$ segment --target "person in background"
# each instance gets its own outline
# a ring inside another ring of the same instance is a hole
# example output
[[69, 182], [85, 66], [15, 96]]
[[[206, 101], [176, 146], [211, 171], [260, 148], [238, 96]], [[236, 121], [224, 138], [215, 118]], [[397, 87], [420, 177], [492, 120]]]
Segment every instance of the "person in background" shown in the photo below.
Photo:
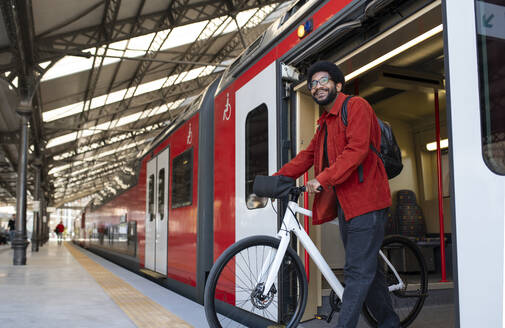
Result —
[[9, 238], [11, 243], [11, 245], [14, 238], [15, 230], [15, 219], [16, 217], [14, 213], [9, 221], [8, 220]]
[[63, 224], [61, 220], [57, 226], [56, 225], [55, 231], [57, 235], [58, 243], [59, 244], [61, 244], [63, 237], [63, 233], [65, 229], [64, 225]]

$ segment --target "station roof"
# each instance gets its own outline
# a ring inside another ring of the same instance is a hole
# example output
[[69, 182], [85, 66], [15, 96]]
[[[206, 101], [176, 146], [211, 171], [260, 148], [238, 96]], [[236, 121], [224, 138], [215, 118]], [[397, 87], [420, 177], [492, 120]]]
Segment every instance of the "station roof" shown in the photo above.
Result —
[[228, 64], [263, 32], [291, 1], [272, 0], [224, 1], [202, 0], [91, 0], [87, 1], [69, 0], [5, 0], [0, 2], [0, 139], [0, 204], [15, 204], [20, 118], [15, 109], [21, 103], [31, 103], [28, 181], [29, 200], [34, 194], [35, 166], [42, 169], [42, 187], [50, 204], [57, 207], [74, 200], [91, 197], [100, 202], [127, 188], [134, 173], [133, 165], [142, 148], [173, 121], [210, 82], [217, 78]]

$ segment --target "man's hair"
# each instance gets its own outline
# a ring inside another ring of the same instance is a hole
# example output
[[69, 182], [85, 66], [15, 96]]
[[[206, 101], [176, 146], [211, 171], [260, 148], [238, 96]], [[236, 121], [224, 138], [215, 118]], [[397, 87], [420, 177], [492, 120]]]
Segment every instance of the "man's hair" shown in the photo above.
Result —
[[336, 83], [342, 83], [342, 89], [345, 84], [345, 79], [343, 74], [336, 64], [328, 61], [318, 61], [313, 64], [308, 68], [307, 73], [307, 85], [312, 81], [312, 77], [315, 73], [323, 71], [328, 73], [333, 81]]

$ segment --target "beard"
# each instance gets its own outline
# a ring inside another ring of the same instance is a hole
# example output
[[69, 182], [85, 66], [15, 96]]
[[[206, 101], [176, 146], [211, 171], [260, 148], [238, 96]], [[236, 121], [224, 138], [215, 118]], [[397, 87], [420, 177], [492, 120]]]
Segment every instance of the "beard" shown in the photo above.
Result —
[[336, 88], [329, 88], [327, 97], [321, 100], [317, 99], [313, 94], [312, 97], [313, 99], [318, 105], [325, 106], [333, 102], [337, 95], [337, 93]]

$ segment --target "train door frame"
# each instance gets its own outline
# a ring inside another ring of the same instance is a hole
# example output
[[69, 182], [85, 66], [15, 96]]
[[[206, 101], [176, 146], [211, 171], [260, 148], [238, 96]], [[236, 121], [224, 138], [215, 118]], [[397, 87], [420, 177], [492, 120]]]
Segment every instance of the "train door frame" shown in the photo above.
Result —
[[268, 173], [272, 174], [276, 171], [277, 163], [277, 119], [276, 115], [277, 103], [277, 81], [276, 77], [277, 71], [275, 62], [265, 68], [237, 90], [235, 94], [236, 118], [236, 127], [235, 134], [236, 142], [235, 147], [236, 153], [236, 178], [235, 182], [236, 186], [236, 218], [241, 218], [235, 222], [236, 241], [251, 235], [270, 235], [274, 236], [277, 232], [277, 223], [275, 214], [270, 207], [265, 206], [261, 208], [248, 209], [246, 205], [245, 185], [246, 163], [246, 157], [245, 150], [246, 146], [245, 133], [245, 125], [248, 114], [261, 106], [265, 106], [268, 113]]
[[[443, 2], [444, 46], [447, 87], [447, 111], [450, 148], [451, 183], [453, 222], [453, 271], [456, 288], [456, 327], [501, 327], [505, 324], [504, 319], [505, 306], [504, 297], [505, 292], [504, 271], [505, 209], [504, 205], [505, 193], [505, 177], [492, 172], [484, 161], [480, 95], [479, 82], [479, 67], [477, 43], [478, 22], [482, 22], [486, 16], [478, 17], [478, 9], [484, 9], [489, 2], [470, 0], [449, 0]], [[476, 191], [476, 187], [485, 188], [486, 192]], [[483, 31], [490, 26], [483, 25]]]
[[[301, 63], [306, 58], [303, 56], [313, 56], [317, 57], [315, 53], [310, 53], [310, 47], [307, 51], [301, 47], [299, 48], [295, 48], [282, 56], [280, 60], [285, 60], [289, 65]], [[307, 311], [309, 307], [315, 305], [309, 303], [314, 300], [316, 303], [320, 303], [321, 297], [320, 288], [322, 287], [320, 282], [316, 281], [319, 286], [315, 286], [316, 290], [312, 289], [314, 286], [312, 280], [316, 280], [321, 277], [315, 270], [311, 275], [311, 281], [308, 289], [313, 291], [312, 297], [317, 294], [317, 299], [310, 298], [307, 304]], [[419, 9], [410, 17], [402, 21], [395, 22], [395, 26], [401, 27], [407, 24], [421, 15], [432, 10], [436, 7], [440, 7], [440, 4], [435, 2], [424, 8]], [[343, 267], [342, 263], [344, 260], [345, 256], [337, 252], [330, 254], [337, 264], [337, 268]], [[315, 234], [314, 238], [320, 242], [322, 246], [323, 239], [319, 230], [311, 228], [311, 229]], [[295, 126], [292, 130], [291, 136], [292, 140], [299, 140], [298, 130]], [[300, 84], [296, 85], [293, 91], [298, 93], [300, 89], [307, 86], [301, 80]], [[293, 119], [298, 122], [299, 109], [297, 108], [296, 114]], [[293, 154], [293, 156], [307, 146], [303, 147], [298, 147]], [[341, 54], [340, 60], [349, 56], [342, 52]], [[318, 33], [315, 37], [318, 38], [322, 38], [322, 33]], [[299, 249], [299, 254], [302, 259], [303, 249]], [[358, 44], [356, 50], [361, 48]], [[347, 11], [352, 15], [352, 10]], [[325, 229], [326, 232], [332, 229]], [[382, 33], [386, 33], [385, 29]], [[300, 146], [297, 142], [296, 146]], [[335, 226], [335, 230], [339, 230]], [[313, 43], [317, 43], [314, 40]], [[345, 14], [341, 11], [340, 13]], [[294, 97], [299, 97], [295, 95]]]

